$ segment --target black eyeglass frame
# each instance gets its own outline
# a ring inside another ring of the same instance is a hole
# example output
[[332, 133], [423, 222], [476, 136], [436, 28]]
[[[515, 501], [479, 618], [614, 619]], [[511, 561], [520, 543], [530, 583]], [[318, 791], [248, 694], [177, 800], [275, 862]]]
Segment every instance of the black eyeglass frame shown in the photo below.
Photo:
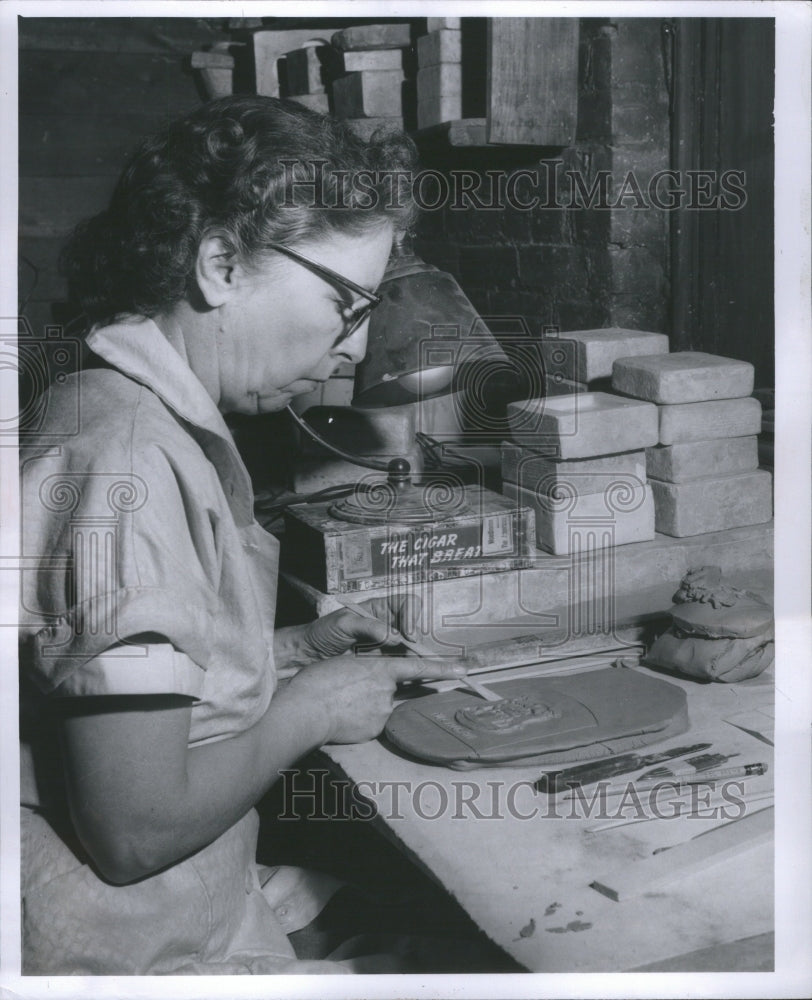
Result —
[[351, 311], [351, 320], [344, 316], [347, 326], [335, 343], [340, 343], [350, 338], [355, 331], [366, 321], [372, 310], [382, 303], [382, 298], [359, 285], [351, 280], [285, 245], [276, 243], [267, 243], [266, 247], [277, 251], [308, 268], [329, 283], [343, 286], [357, 295], [366, 299], [367, 303], [356, 312], [347, 306], [347, 311]]

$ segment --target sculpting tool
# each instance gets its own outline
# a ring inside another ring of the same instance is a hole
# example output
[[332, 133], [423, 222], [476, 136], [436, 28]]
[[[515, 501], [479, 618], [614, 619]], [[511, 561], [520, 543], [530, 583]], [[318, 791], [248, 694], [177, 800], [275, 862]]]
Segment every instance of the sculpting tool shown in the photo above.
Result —
[[567, 790], [571, 786], [582, 786], [596, 783], [601, 780], [642, 769], [642, 768], [683, 757], [709, 749], [712, 744], [706, 742], [687, 746], [681, 746], [658, 752], [643, 755], [631, 753], [584, 763], [560, 771], [544, 773], [536, 782], [535, 790], [549, 794], [556, 794]]
[[[674, 791], [696, 785], [712, 784], [722, 780], [733, 780], [762, 775], [768, 770], [768, 764], [759, 762], [737, 767], [732, 767], [701, 773], [692, 770], [675, 773], [672, 778], [656, 780], [636, 781], [603, 789], [604, 796], [621, 796], [637, 792], [673, 789]], [[563, 797], [565, 802], [576, 797], [571, 794]]]
[[[704, 754], [685, 759], [684, 763], [690, 766], [697, 774], [716, 769], [730, 760], [739, 755], [739, 753], [727, 754], [716, 753], [714, 754]], [[691, 772], [675, 771], [668, 767], [662, 766], [646, 772], [638, 777], [637, 782], [669, 780]]]
[[768, 770], [768, 764], [760, 762], [746, 765], [699, 772], [694, 769], [674, 772], [668, 779], [648, 778], [644, 775], [641, 779], [635, 782], [635, 787], [640, 788], [651, 787], [662, 782], [663, 780], [681, 785], [702, 784], [713, 782], [719, 780], [727, 780], [762, 775]]
[[[426, 645], [407, 638], [399, 631], [395, 631], [398, 642], [421, 657], [436, 658], [441, 654], [437, 651]], [[483, 699], [494, 702], [503, 700], [501, 696], [492, 691], [479, 682], [474, 681], [466, 675], [459, 677], [459, 682]], [[350, 602], [344, 602], [337, 598], [341, 604], [361, 617], [377, 621], [383, 620], [363, 606]]]

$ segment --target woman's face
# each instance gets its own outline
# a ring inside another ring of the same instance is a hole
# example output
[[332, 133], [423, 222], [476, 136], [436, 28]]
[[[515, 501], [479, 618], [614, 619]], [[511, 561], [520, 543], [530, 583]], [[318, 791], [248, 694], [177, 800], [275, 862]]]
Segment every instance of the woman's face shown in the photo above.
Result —
[[[347, 329], [346, 314], [366, 301], [340, 284], [329, 281], [298, 261], [272, 251], [272, 259], [253, 270], [242, 272], [237, 291], [221, 309], [218, 337], [219, 407], [222, 412], [263, 413], [282, 409], [294, 396], [312, 391], [318, 384], [325, 381], [344, 363], [358, 363], [366, 352], [368, 319], [346, 339], [340, 339]], [[373, 293], [382, 277], [391, 247], [392, 227], [386, 224], [361, 235], [339, 234], [308, 243], [297, 244], [294, 250]]]

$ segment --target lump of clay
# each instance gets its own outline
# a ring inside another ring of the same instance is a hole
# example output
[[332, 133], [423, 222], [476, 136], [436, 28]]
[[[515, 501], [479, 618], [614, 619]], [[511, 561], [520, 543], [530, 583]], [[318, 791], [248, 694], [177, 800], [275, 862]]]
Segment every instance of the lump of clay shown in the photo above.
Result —
[[774, 631], [772, 609], [760, 595], [730, 586], [724, 582], [720, 568], [709, 566], [690, 571], [674, 596], [675, 605], [670, 610], [673, 625], [653, 645], [646, 659], [648, 663], [696, 678], [731, 683], [755, 677], [772, 664], [774, 657]]
[[674, 625], [685, 634], [713, 638], [740, 638], [760, 635], [773, 627], [773, 610], [760, 595], [727, 585], [723, 580], [720, 567], [709, 566], [688, 572], [672, 599], [675, 603], [670, 612]]

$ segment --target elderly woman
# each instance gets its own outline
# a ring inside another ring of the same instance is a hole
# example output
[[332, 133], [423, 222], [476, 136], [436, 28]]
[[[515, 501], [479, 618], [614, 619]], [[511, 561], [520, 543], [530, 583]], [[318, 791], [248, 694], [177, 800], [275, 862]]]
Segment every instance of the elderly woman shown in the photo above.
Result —
[[[24, 578], [22, 668], [24, 969], [31, 974], [68, 974], [304, 971], [274, 913], [275, 896], [262, 890], [255, 860], [257, 821], [253, 807], [282, 770], [324, 743], [366, 741], [381, 732], [400, 680], [457, 675], [459, 668], [411, 659], [352, 655], [353, 644], [384, 641], [391, 628], [408, 628], [406, 608], [373, 603], [380, 623], [343, 611], [296, 629], [273, 629], [278, 544], [253, 521], [251, 484], [222, 415], [273, 412], [365, 354], [368, 316], [396, 231], [408, 221], [374, 185], [377, 176], [406, 165], [403, 142], [361, 143], [341, 124], [289, 102], [243, 96], [211, 102], [144, 142], [124, 171], [107, 210], [79, 229], [65, 255], [69, 278], [90, 322], [88, 367], [51, 390], [41, 439], [23, 453], [24, 553], [40, 560]], [[279, 666], [300, 668], [288, 682], [276, 684]], [[79, 432], [65, 432], [79, 412]]]

